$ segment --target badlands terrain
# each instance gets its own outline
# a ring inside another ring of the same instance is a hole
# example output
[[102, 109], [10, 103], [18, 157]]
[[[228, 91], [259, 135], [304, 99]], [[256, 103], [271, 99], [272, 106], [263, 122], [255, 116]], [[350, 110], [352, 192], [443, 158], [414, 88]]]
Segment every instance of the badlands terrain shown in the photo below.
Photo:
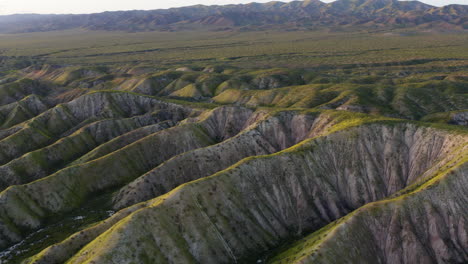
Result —
[[199, 6], [166, 10], [117, 12], [88, 15], [32, 16], [0, 16], [0, 89], [0, 263], [403, 263], [468, 263], [468, 61], [467, 6], [432, 7], [422, 3], [385, 0], [350, 1], [340, 0], [329, 4], [313, 1], [225, 6]]

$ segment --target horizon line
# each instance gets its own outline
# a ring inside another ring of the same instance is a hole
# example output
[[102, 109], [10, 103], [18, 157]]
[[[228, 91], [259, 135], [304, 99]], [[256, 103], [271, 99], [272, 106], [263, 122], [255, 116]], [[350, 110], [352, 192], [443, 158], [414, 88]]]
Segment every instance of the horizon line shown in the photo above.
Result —
[[[167, 8], [145, 9], [136, 9], [114, 10], [109, 10], [101, 11], [86, 13], [14, 13], [4, 14], [0, 13], [0, 17], [3, 16], [7, 16], [36, 15], [40, 16], [42, 15], [47, 16], [52, 16], [57, 15], [55, 16], [74, 15], [89, 15], [106, 13], [111, 12], [120, 12], [143, 11], [147, 11], [168, 10], [181, 8], [188, 7], [203, 6], [207, 7], [214, 6], [227, 6], [238, 5], [261, 4], [266, 4], [274, 2], [288, 3], [293, 2], [319, 1], [325, 4], [329, 4], [340, 0], [335, 0], [327, 2], [324, 2], [320, 0], [295, 0], [286, 2], [284, 1], [275, 1], [273, 0], [268, 2], [263, 3], [257, 2], [252, 2], [243, 4], [241, 3], [236, 4], [214, 5], [197, 4], [191, 5], [178, 6]], [[435, 7], [441, 7], [453, 5], [465, 5], [463, 4], [458, 4], [436, 5], [425, 3], [425, 1], [413, 0], [396, 0], [402, 2], [418, 2]]]

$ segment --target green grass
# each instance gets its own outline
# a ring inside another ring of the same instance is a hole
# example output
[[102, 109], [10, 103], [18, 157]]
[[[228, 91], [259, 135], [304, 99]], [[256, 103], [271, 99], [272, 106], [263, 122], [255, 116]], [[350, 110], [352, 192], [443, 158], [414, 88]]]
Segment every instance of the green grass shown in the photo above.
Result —
[[65, 239], [77, 231], [85, 229], [95, 224], [104, 219], [108, 218], [111, 211], [110, 198], [112, 192], [107, 192], [93, 199], [84, 207], [60, 216], [60, 218], [50, 218], [46, 220], [47, 224], [47, 227], [33, 233], [20, 243], [10, 256], [8, 256], [8, 263], [19, 263], [23, 260], [36, 254], [48, 246], [61, 241]]
[[[99, 90], [117, 89], [175, 99], [179, 102], [227, 104], [240, 103], [249, 107], [337, 108], [341, 105], [346, 108], [361, 108], [361, 112], [419, 120], [430, 114], [467, 109], [468, 51], [465, 47], [468, 42], [468, 33], [413, 32], [404, 29], [400, 31], [382, 32], [273, 31], [243, 32], [233, 31], [141, 32], [137, 33], [82, 31], [78, 30], [1, 35], [0, 54], [7, 62], [26, 60], [33, 64], [68, 65], [61, 74], [46, 76], [45, 81], [61, 86]], [[264, 79], [277, 83], [266, 89], [260, 85]], [[181, 67], [187, 67], [196, 71], [192, 72], [174, 71]], [[0, 94], [11, 95], [11, 89], [0, 89]], [[201, 72], [206, 67], [210, 68], [215, 72]], [[11, 70], [11, 64], [7, 64], [6, 70]], [[41, 71], [50, 73], [50, 67]], [[92, 85], [100, 81], [99, 87]], [[139, 87], [150, 87], [142, 91]]]
[[390, 35], [378, 32], [374, 33], [346, 33], [315, 31], [277, 32], [273, 31], [251, 32], [212, 32], [208, 31], [168, 32], [145, 32], [137, 33], [82, 31], [72, 30], [41, 33], [30, 33], [1, 36], [0, 56], [32, 58], [50, 63], [83, 64], [147, 64], [158, 67], [170, 67], [177, 65], [205, 66], [209, 64], [222, 64], [263, 68], [291, 66], [301, 68], [306, 67], [343, 64], [351, 65], [380, 63], [389, 64], [410, 65], [416, 60], [427, 60], [433, 62], [449, 60], [444, 66], [459, 65], [460, 61], [468, 59], [468, 51], [464, 48], [468, 39], [468, 34], [444, 34], [396, 32]]

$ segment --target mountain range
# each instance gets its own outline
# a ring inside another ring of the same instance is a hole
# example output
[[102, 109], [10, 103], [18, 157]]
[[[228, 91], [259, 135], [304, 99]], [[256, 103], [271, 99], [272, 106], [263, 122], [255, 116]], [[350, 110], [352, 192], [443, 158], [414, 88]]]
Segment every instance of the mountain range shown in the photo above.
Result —
[[372, 28], [393, 27], [410, 27], [417, 26], [427, 28], [441, 28], [455, 30], [464, 30], [468, 28], [468, 5], [451, 5], [440, 7], [436, 7], [416, 1], [378, 0], [338, 0], [328, 4], [315, 0], [304, 1], [256, 3], [218, 6], [208, 6], [200, 5], [160, 10], [140, 11], [122, 11], [75, 15], [46, 15], [28, 14], [0, 16], [0, 33], [36, 32], [71, 29], [78, 28], [92, 30], [123, 31], [148, 31], [157, 30], [172, 31], [205, 27], [218, 30], [236, 29], [253, 30], [278, 27], [285, 29], [328, 27], [337, 27], [364, 26]]

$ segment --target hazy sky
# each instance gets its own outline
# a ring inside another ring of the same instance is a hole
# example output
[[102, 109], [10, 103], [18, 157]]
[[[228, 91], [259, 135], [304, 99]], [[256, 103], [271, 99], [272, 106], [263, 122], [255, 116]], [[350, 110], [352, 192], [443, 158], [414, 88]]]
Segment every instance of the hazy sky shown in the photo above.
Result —
[[[217, 4], [219, 5], [237, 3], [262, 2], [268, 2], [269, 0], [189, 0], [67, 0], [0, 0], [0, 15], [19, 13], [40, 13], [44, 14], [57, 13], [92, 13], [106, 11], [141, 9], [154, 9], [176, 7], [198, 4], [213, 5]], [[420, 0], [423, 2], [433, 5], [439, 6], [456, 3], [459, 4], [468, 4], [468, 0]], [[323, 2], [330, 2], [333, 0], [323, 0]]]

